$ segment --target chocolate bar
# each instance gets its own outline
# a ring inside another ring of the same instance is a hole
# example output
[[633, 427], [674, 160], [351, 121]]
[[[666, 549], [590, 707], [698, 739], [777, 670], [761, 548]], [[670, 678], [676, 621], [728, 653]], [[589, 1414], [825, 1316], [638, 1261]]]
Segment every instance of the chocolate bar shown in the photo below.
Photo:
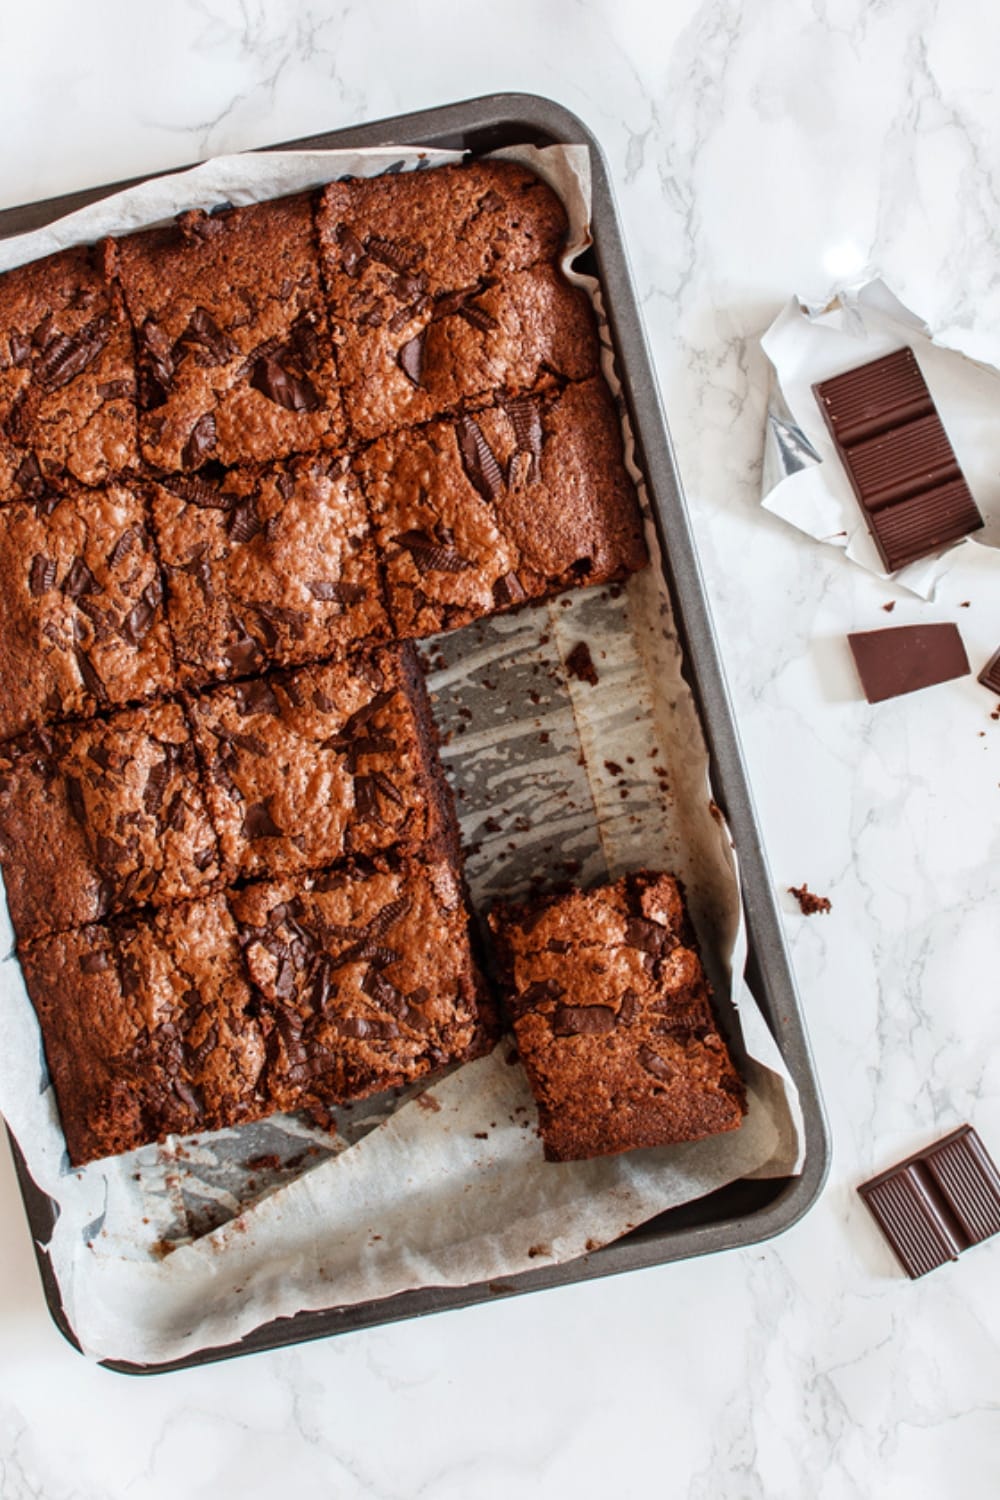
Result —
[[857, 1188], [907, 1274], [914, 1279], [959, 1256], [962, 1251], [1000, 1233], [1000, 1173], [973, 1127], [965, 1125]]
[[1000, 648], [997, 651], [978, 675], [978, 681], [996, 695], [1000, 697]]
[[911, 348], [905, 348], [812, 387], [886, 570], [892, 572], [982, 527], [983, 523]]
[[968, 658], [958, 629], [952, 622], [893, 627], [847, 635], [867, 701], [875, 703], [966, 675], [970, 670]]

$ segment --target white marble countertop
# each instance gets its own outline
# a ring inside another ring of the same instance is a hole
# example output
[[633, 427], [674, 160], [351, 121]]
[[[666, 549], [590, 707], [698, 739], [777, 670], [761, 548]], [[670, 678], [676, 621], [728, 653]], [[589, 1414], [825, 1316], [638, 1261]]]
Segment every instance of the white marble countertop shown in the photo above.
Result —
[[790, 293], [822, 294], [836, 276], [876, 264], [911, 307], [969, 325], [998, 293], [1000, 125], [994, 86], [1000, 16], [973, 0], [517, 0], [502, 5], [441, 0], [193, 0], [155, 7], [140, 0], [39, 1], [3, 9], [0, 198], [7, 205], [229, 151], [485, 92], [516, 89], [554, 96], [589, 122], [606, 148], [690, 505], [777, 887], [807, 882], [833, 900], [832, 914], [805, 919], [784, 896], [788, 937], [830, 1115], [835, 1158], [825, 1195], [804, 1222], [772, 1244], [153, 1380], [128, 1380], [91, 1367], [63, 1343], [46, 1313], [6, 1148], [0, 1148], [0, 1494], [3, 1500], [261, 1496], [463, 1500], [665, 1495], [701, 1500], [995, 1497], [1000, 1441], [1000, 1240], [912, 1285], [903, 1278], [853, 1192], [858, 1181], [967, 1119], [1000, 1155], [1000, 730], [990, 698], [970, 680], [871, 709], [860, 701], [843, 642], [845, 631], [889, 623], [881, 606], [897, 598], [892, 622], [957, 619], [978, 662], [1000, 641], [1000, 599], [960, 566], [929, 605], [905, 597], [757, 508], [765, 365], [755, 339]]

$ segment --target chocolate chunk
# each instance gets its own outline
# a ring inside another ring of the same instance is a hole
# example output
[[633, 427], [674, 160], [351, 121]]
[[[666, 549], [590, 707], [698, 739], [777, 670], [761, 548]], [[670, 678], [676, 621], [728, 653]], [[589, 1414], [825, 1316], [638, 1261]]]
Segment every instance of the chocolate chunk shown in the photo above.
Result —
[[57, 569], [56, 561], [41, 554], [36, 554], [32, 560], [29, 573], [29, 588], [32, 595], [37, 597], [53, 588], [56, 579]]
[[344, 271], [348, 274], [353, 276], [359, 274], [368, 259], [364, 247], [356, 234], [345, 224], [340, 224], [337, 230], [336, 237], [341, 249], [341, 261]]
[[74, 777], [66, 774], [64, 781], [68, 807], [75, 821], [82, 827], [86, 827], [86, 807], [82, 788], [80, 782]]
[[484, 308], [471, 301], [466, 301], [457, 310], [458, 314], [471, 325], [481, 332], [489, 332], [496, 329], [500, 326], [496, 318]]
[[235, 496], [219, 489], [200, 476], [194, 475], [188, 477], [172, 476], [162, 481], [172, 494], [188, 503], [202, 509], [231, 510], [237, 502]]
[[424, 247], [406, 239], [390, 239], [376, 235], [369, 235], [365, 242], [365, 250], [370, 257], [388, 266], [398, 273], [411, 273], [415, 271], [424, 253]]
[[43, 357], [35, 367], [35, 376], [39, 383], [52, 390], [60, 389], [84, 371], [102, 352], [110, 336], [110, 319], [105, 315], [94, 320], [75, 335], [59, 334], [47, 345]]
[[317, 580], [309, 582], [307, 586], [313, 597], [320, 601], [331, 601], [347, 605], [364, 601], [367, 591], [363, 585], [336, 581]]
[[578, 680], [595, 686], [599, 681], [599, 676], [588, 645], [585, 641], [577, 643], [567, 657], [565, 663], [568, 673]]
[[63, 582], [62, 588], [64, 593], [71, 598], [76, 599], [83, 595], [96, 593], [100, 591], [96, 579], [82, 558], [76, 557], [73, 562]]
[[143, 805], [148, 813], [155, 814], [161, 805], [171, 770], [172, 757], [169, 752], [170, 747], [165, 747], [167, 752], [164, 758], [149, 768], [146, 784], [143, 794]]
[[127, 527], [118, 538], [107, 556], [107, 563], [110, 568], [116, 568], [131, 552], [139, 540], [139, 533], [135, 527]]
[[979, 529], [983, 524], [911, 348], [906, 348], [814, 386], [815, 394], [884, 565], [891, 572]]
[[197, 307], [191, 317], [187, 328], [178, 341], [179, 344], [195, 344], [205, 351], [209, 363], [222, 364], [232, 358], [237, 351], [232, 341], [218, 326], [211, 314], [205, 308]]
[[249, 384], [284, 409], [297, 412], [310, 412], [318, 410], [321, 405], [320, 398], [308, 377], [291, 373], [275, 354], [263, 356], [257, 359], [251, 373]]
[[627, 921], [625, 939], [628, 944], [654, 957], [660, 956], [669, 941], [669, 934], [663, 926], [645, 918], [631, 918]]
[[[503, 405], [514, 429], [517, 454], [527, 453], [531, 458], [526, 477], [529, 483], [537, 474], [537, 466], [542, 452], [543, 434], [540, 409], [536, 402], [526, 397], [509, 398]], [[513, 471], [513, 457], [509, 468]]]
[[579, 1006], [558, 1005], [552, 1019], [552, 1028], [554, 1033], [561, 1036], [606, 1034], [614, 1029], [616, 1022], [616, 1016], [614, 1010], [607, 1006], [596, 1004]]
[[123, 623], [122, 634], [134, 647], [138, 647], [152, 625], [162, 601], [162, 591], [159, 580], [155, 579], [149, 583]]
[[394, 536], [392, 540], [410, 553], [421, 577], [429, 571], [441, 571], [449, 573], [458, 573], [472, 566], [471, 562], [450, 546], [441, 544], [425, 531], [411, 530]]
[[995, 695], [1000, 696], [1000, 650], [998, 650], [978, 675], [978, 681]]
[[228, 532], [231, 540], [237, 543], [246, 543], [253, 539], [262, 529], [262, 523], [256, 508], [256, 497], [252, 495], [240, 501], [231, 512], [228, 527]]
[[169, 396], [174, 373], [174, 365], [170, 340], [152, 318], [147, 318], [140, 331], [139, 338], [140, 347], [139, 404], [143, 410], [153, 410], [165, 404]]
[[492, 590], [495, 603], [501, 607], [519, 603], [527, 597], [526, 593], [515, 573], [511, 572], [494, 581]]
[[675, 1069], [647, 1045], [642, 1045], [639, 1050], [639, 1060], [644, 1069], [658, 1079], [669, 1082], [675, 1075]]
[[973, 1127], [966, 1125], [857, 1188], [907, 1274], [914, 1280], [950, 1260], [956, 1260], [961, 1252], [1000, 1232], [1000, 1173]]
[[109, 700], [104, 684], [83, 648], [76, 646], [74, 650], [79, 671], [85, 687], [90, 694], [100, 702], [105, 703]]
[[260, 838], [282, 837], [282, 830], [276, 825], [265, 802], [250, 805], [247, 809], [244, 819], [242, 831], [246, 837], [252, 840]]
[[370, 967], [362, 980], [361, 989], [378, 1004], [395, 1013], [403, 1007], [405, 996], [376, 968]]
[[199, 417], [193, 426], [181, 454], [181, 462], [185, 468], [199, 468], [207, 459], [215, 447], [217, 436], [216, 420], [213, 412], [206, 412]]
[[262, 713], [281, 715], [281, 706], [271, 684], [265, 678], [237, 685], [233, 690], [237, 709], [241, 716]]
[[472, 485], [485, 500], [491, 503], [495, 501], [503, 488], [504, 482], [502, 470], [479, 425], [472, 417], [463, 414], [456, 425], [459, 449], [464, 469]]
[[421, 331], [403, 344], [400, 348], [397, 355], [397, 361], [405, 376], [415, 387], [419, 388], [421, 383], [424, 349], [425, 331]]
[[893, 627], [848, 635], [848, 640], [866, 697], [871, 704], [967, 675], [971, 669], [958, 628], [953, 623], [934, 623], [925, 625]]

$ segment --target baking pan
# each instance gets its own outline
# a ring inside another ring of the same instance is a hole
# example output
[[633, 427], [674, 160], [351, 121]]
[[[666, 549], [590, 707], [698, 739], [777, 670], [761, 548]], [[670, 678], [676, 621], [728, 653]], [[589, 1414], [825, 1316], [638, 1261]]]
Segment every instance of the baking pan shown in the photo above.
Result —
[[[617, 364], [663, 553], [666, 580], [685, 657], [685, 670], [699, 708], [709, 750], [714, 794], [729, 823], [740, 862], [749, 944], [747, 978], [799, 1091], [804, 1120], [804, 1169], [798, 1177], [738, 1181], [651, 1220], [618, 1241], [573, 1262], [464, 1287], [426, 1288], [359, 1305], [300, 1314], [261, 1326], [239, 1342], [152, 1367], [106, 1360], [107, 1368], [134, 1374], [172, 1370], [402, 1319], [760, 1242], [788, 1229], [812, 1206], [822, 1189], [829, 1168], [830, 1148], [824, 1113], [724, 677], [686, 507], [636, 301], [604, 156], [594, 136], [576, 116], [552, 101], [533, 95], [501, 94], [282, 143], [265, 149], [330, 149], [416, 144], [481, 153], [517, 143], [587, 145], [591, 159], [593, 245], [579, 265], [601, 279]], [[15, 1164], [35, 1244], [47, 1301], [57, 1326], [77, 1348], [45, 1250], [54, 1222], [54, 1204], [31, 1179], [15, 1141]], [[27, 232], [134, 183], [120, 182], [0, 212], [0, 238]]]

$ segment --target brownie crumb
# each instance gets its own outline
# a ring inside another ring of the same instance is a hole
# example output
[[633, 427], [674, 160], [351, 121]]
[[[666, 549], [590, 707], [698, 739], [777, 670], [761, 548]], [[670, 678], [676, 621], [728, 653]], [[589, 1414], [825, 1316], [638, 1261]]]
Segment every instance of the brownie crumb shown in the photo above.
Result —
[[801, 887], [788, 887], [789, 894], [795, 897], [803, 914], [808, 916], [818, 913], [827, 913], [831, 911], [832, 905], [829, 899], [811, 892], [804, 882]]
[[605, 768], [611, 776], [619, 777], [624, 774], [622, 766], [617, 762], [610, 760], [605, 760], [604, 763]]
[[566, 658], [566, 668], [570, 675], [580, 681], [593, 685], [597, 685], [599, 677], [589, 646], [586, 642], [580, 641], [572, 650]]
[[882, 607], [885, 612], [890, 613], [895, 609], [896, 601], [892, 600], [884, 604]]

